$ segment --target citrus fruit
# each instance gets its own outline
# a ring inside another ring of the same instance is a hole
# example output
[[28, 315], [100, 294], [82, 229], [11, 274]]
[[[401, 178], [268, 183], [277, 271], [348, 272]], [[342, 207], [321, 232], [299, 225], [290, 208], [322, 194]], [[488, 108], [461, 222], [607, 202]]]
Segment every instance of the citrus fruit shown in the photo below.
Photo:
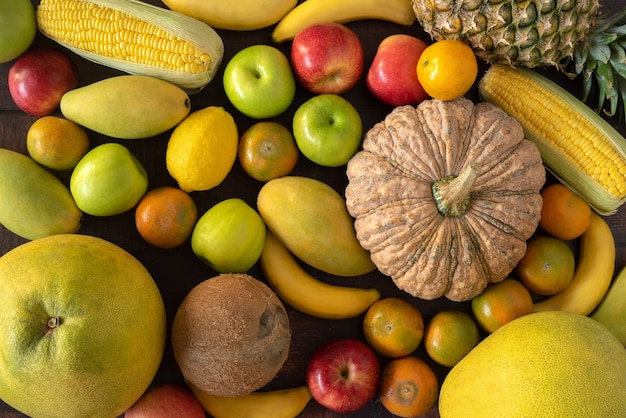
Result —
[[177, 247], [186, 241], [191, 235], [198, 217], [197, 208], [191, 196], [178, 188], [165, 186], [151, 190], [145, 194], [137, 206], [135, 212], [135, 223], [137, 230], [145, 241], [157, 247], [166, 249]]
[[533, 301], [530, 292], [523, 284], [516, 280], [511, 278], [506, 278], [500, 282], [489, 284], [482, 293], [474, 297], [471, 301], [471, 306], [473, 314], [480, 327], [487, 332], [491, 333], [507, 323], [517, 318], [532, 312], [533, 306]]
[[255, 179], [261, 181], [266, 181], [287, 175], [294, 169], [298, 159], [299, 151], [292, 134], [285, 126], [277, 122], [269, 121], [263, 121], [254, 124], [244, 132], [239, 142], [238, 153], [239, 162], [246, 173]]
[[442, 417], [456, 418], [515, 417], [622, 417], [626, 408], [626, 350], [606, 328], [592, 319], [578, 314], [561, 311], [547, 311], [529, 314], [513, 321], [488, 336], [450, 371], [442, 384], [439, 401], [439, 412]]
[[565, 241], [551, 236], [538, 235], [530, 239], [527, 243], [527, 249], [515, 269], [516, 276], [530, 291], [540, 295], [552, 295], [558, 293], [567, 287], [573, 279], [576, 265], [574, 253]]
[[384, 407], [393, 414], [400, 417], [416, 417], [422, 415], [431, 409], [437, 401], [439, 392], [438, 380], [432, 369], [423, 361], [417, 357], [411, 355], [394, 359], [385, 365], [380, 376], [379, 393], [379, 398]]
[[544, 231], [553, 236], [565, 240], [572, 240], [579, 237], [588, 227], [590, 223], [591, 211], [590, 205], [568, 187], [560, 183], [554, 183], [544, 188], [541, 192], [543, 202], [539, 224]]
[[220, 184], [230, 172], [237, 157], [237, 151], [239, 138], [237, 126], [233, 118], [224, 108], [216, 106], [210, 106], [191, 113], [181, 122], [177, 126], [172, 133], [168, 142], [166, 153], [166, 167], [171, 176], [177, 181], [180, 188], [186, 192], [210, 190]]
[[419, 345], [422, 340], [424, 329], [424, 324], [422, 315], [418, 308], [403, 299], [392, 297], [388, 297], [377, 301], [370, 306], [363, 319], [363, 326], [364, 336], [368, 344], [377, 352], [388, 357], [400, 357], [412, 353]]
[[118, 417], [139, 399], [153, 380], [161, 361], [165, 346], [167, 321], [164, 304], [158, 288], [149, 273], [137, 259], [119, 247], [100, 238], [76, 234], [60, 234], [27, 242], [6, 253], [0, 260], [0, 381], [0, 399], [28, 416], [67, 417]]
[[439, 312], [433, 316], [427, 325], [424, 336], [424, 344], [427, 354], [436, 362], [447, 367], [452, 367], [477, 345], [480, 340], [480, 334], [478, 326], [472, 316], [462, 311], [450, 310], [445, 310]]
[[422, 52], [417, 65], [417, 72], [418, 80], [427, 94], [435, 99], [446, 100], [453, 100], [462, 96], [471, 88], [475, 81], [478, 73], [478, 67], [476, 57], [470, 46], [460, 40], [444, 39], [430, 45]]
[[266, 226], [259, 213], [240, 198], [230, 198], [217, 203], [202, 215], [194, 227], [191, 238], [191, 244], [192, 250], [196, 256], [215, 271], [221, 273], [243, 273], [252, 268], [260, 256], [264, 246], [266, 233]]
[[80, 160], [89, 150], [89, 141], [88, 136], [84, 128], [77, 124], [69, 120], [54, 116], [45, 116], [36, 120], [29, 128], [27, 132], [27, 149], [30, 156], [37, 162], [46, 167], [56, 170], [72, 170]]

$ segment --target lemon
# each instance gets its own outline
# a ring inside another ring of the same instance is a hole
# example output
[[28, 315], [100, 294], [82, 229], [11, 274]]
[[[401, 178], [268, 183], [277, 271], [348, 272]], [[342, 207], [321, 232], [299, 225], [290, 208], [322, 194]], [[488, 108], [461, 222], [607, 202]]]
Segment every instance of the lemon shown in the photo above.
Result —
[[569, 312], [552, 311], [529, 314], [507, 323], [482, 341], [450, 371], [442, 384], [439, 403], [439, 410], [441, 418], [502, 417], [623, 417], [626, 410], [626, 351], [620, 342], [602, 325], [590, 318]]
[[167, 145], [166, 158], [167, 169], [171, 176], [177, 181], [180, 188], [185, 192], [200, 191], [208, 190], [217, 186], [224, 180], [231, 170], [237, 157], [238, 143], [239, 138], [237, 126], [232, 116], [222, 107], [210, 106], [191, 113], [174, 129]]

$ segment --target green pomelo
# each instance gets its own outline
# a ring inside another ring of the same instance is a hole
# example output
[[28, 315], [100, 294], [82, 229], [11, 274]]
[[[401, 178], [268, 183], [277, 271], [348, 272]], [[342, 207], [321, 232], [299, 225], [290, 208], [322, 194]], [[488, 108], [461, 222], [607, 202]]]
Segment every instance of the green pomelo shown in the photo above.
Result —
[[590, 318], [576, 314], [559, 311], [533, 313], [523, 316], [505, 325], [486, 338], [454, 367], [443, 382], [440, 394], [439, 409], [441, 418], [460, 417], [466, 418], [477, 417], [560, 417], [623, 417], [626, 410], [626, 352], [620, 343], [604, 326]]
[[157, 287], [151, 276], [138, 260], [118, 246], [96, 237], [73, 234], [61, 234], [35, 240], [17, 247], [0, 257], [0, 398], [15, 409], [34, 417], [110, 418], [119, 416], [145, 392], [155, 375], [162, 359], [166, 337], [166, 320], [164, 303]]

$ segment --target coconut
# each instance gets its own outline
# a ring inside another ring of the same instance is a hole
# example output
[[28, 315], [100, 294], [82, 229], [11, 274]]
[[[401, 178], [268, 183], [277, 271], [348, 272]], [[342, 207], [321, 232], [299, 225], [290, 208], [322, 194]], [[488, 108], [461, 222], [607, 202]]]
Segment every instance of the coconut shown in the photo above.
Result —
[[177, 311], [172, 326], [172, 343], [175, 359], [185, 379], [207, 393], [220, 396], [238, 396], [247, 394], [264, 386], [280, 371], [288, 355], [291, 336], [288, 316], [282, 302], [267, 285], [251, 276], [244, 274], [222, 274], [199, 283], [186, 296]]

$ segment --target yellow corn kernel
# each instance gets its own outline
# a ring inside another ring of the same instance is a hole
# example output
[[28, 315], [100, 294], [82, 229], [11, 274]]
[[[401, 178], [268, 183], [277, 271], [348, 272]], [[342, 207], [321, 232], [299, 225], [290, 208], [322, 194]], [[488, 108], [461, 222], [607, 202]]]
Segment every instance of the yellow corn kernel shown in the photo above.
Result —
[[201, 51], [195, 54], [184, 52], [196, 50], [189, 42], [151, 23], [130, 14], [86, 1], [76, 0], [42, 0], [37, 9], [38, 24], [43, 33], [63, 44], [109, 58], [122, 60], [174, 71], [200, 73], [205, 71], [212, 59], [209, 53]]
[[[626, 198], [626, 152], [624, 148], [626, 141], [619, 133], [579, 100], [551, 81], [531, 70], [515, 68], [503, 65], [493, 65], [480, 82], [479, 91], [481, 98], [498, 106], [519, 121], [523, 128], [527, 138], [536, 143], [546, 164], [559, 177], [571, 177], [566, 179], [582, 189], [589, 184], [574, 178], [580, 175], [573, 170], [562, 167], [564, 159], [587, 175], [619, 202]], [[591, 206], [602, 207], [601, 211], [611, 212], [617, 208], [610, 207], [602, 208], [603, 202], [595, 200]], [[577, 190], [580, 194], [585, 195], [585, 190]], [[561, 155], [555, 156], [558, 151]]]

